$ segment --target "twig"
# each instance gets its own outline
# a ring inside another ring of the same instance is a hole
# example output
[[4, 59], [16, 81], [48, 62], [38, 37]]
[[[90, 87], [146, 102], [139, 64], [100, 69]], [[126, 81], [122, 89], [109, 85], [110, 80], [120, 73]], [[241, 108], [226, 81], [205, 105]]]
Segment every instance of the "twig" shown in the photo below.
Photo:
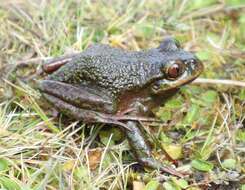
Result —
[[231, 80], [223, 79], [211, 79], [199, 78], [195, 80], [191, 83], [198, 84], [210, 84], [221, 85], [219, 84], [226, 85], [237, 86], [241, 87], [245, 87], [245, 80], [244, 82], [242, 81]]

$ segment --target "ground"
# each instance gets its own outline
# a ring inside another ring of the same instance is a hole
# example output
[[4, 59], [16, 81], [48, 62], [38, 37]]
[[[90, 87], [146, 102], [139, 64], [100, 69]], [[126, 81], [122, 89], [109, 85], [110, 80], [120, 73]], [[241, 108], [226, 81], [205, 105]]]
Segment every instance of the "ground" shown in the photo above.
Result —
[[[207, 189], [245, 189], [245, 90], [244, 86], [245, 80], [245, 5], [243, 0], [194, 0], [187, 1], [147, 0], [143, 1], [137, 0], [126, 1], [108, 0], [97, 1], [87, 0], [32, 0], [1, 1], [0, 8], [0, 118], [0, 187], [7, 190], [20, 189], [26, 190], [39, 189], [65, 189], [115, 189], [154, 190], [158, 189], [175, 190], [186, 189], [190, 190]], [[205, 70], [200, 78], [209, 79], [218, 79], [211, 84], [204, 80], [183, 87], [179, 93], [168, 101], [164, 106], [155, 111], [156, 116], [162, 120], [162, 124], [145, 124], [144, 128], [153, 147], [153, 153], [156, 158], [167, 164], [175, 166], [179, 170], [186, 171], [191, 174], [184, 179], [180, 179], [153, 171], [145, 170], [135, 163], [128, 145], [123, 135], [115, 127], [98, 125], [86, 125], [81, 122], [77, 122], [56, 114], [52, 107], [48, 106], [34, 86], [21, 80], [32, 75], [33, 67], [38, 69], [43, 61], [49, 58], [85, 49], [91, 44], [98, 42], [130, 50], [136, 50], [156, 47], [163, 38], [169, 35], [173, 36], [180, 41], [184, 49], [195, 52], [205, 65]], [[19, 64], [28, 65], [17, 70], [9, 69]], [[16, 78], [7, 76], [14, 73]]]

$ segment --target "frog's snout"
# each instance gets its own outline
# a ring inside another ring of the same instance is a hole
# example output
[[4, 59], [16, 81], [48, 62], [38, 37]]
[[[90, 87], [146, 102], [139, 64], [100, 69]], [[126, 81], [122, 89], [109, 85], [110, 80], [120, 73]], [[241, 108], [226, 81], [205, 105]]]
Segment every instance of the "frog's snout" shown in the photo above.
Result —
[[187, 70], [188, 73], [186, 79], [184, 80], [190, 81], [194, 80], [196, 78], [203, 72], [204, 68], [204, 66], [202, 62], [197, 58], [196, 58], [185, 62]]

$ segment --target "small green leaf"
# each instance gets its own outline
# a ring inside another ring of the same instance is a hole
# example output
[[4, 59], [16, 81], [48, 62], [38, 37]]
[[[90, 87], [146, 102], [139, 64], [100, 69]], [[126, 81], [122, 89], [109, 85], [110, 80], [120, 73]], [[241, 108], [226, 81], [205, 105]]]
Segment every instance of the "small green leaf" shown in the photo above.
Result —
[[182, 156], [182, 146], [177, 144], [163, 144], [163, 147], [166, 152], [171, 158], [175, 160], [181, 158]]
[[199, 159], [195, 159], [197, 160], [193, 160], [191, 163], [191, 166], [196, 169], [200, 171], [202, 171], [207, 172], [212, 170], [213, 168], [213, 164], [209, 162]]
[[158, 181], [154, 180], [151, 180], [151, 181], [147, 183], [144, 189], [145, 190], [157, 190], [159, 186], [160, 185]]
[[189, 108], [189, 109], [187, 114], [185, 118], [185, 120], [187, 124], [191, 124], [193, 122], [198, 119], [199, 115], [200, 107], [198, 105], [194, 104]]
[[171, 182], [167, 181], [166, 183], [165, 181], [163, 185], [166, 190], [180, 190], [182, 189]]
[[236, 160], [234, 159], [227, 159], [223, 161], [222, 166], [227, 169], [235, 169], [236, 167]]
[[188, 186], [188, 182], [186, 180], [182, 179], [177, 179], [174, 177], [171, 178], [172, 182], [172, 186], [174, 186], [176, 190], [177, 189], [186, 189]]
[[172, 115], [171, 111], [168, 109], [164, 108], [160, 108], [156, 114], [158, 118], [159, 118], [163, 121], [167, 121], [171, 119]]
[[182, 101], [179, 99], [172, 99], [168, 101], [165, 105], [165, 107], [172, 109], [179, 108], [183, 105]]
[[9, 169], [8, 166], [9, 164], [7, 160], [2, 158], [0, 160], [0, 171], [7, 171]]
[[186, 189], [188, 186], [188, 182], [186, 180], [182, 179], [176, 180], [178, 179], [174, 178], [171, 180], [178, 186], [182, 189]]

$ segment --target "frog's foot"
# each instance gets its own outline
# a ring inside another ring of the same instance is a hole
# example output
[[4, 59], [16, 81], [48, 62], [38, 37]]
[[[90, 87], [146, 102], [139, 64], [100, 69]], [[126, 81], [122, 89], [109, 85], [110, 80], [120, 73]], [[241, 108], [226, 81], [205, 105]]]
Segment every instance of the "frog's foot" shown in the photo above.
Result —
[[157, 169], [163, 172], [165, 172], [173, 175], [179, 177], [183, 177], [183, 174], [169, 167], [165, 166], [161, 163], [153, 158], [151, 152], [151, 150], [148, 144], [145, 140], [145, 136], [144, 135], [140, 129], [140, 124], [136, 121], [128, 121], [126, 123], [130, 131], [126, 131], [127, 136], [129, 141], [129, 143], [133, 150], [137, 159], [142, 165], [153, 169]]
[[156, 160], [152, 158], [148, 158], [150, 157], [146, 158], [140, 158], [139, 160], [141, 164], [150, 168], [159, 170], [166, 173], [182, 178], [183, 178], [185, 174], [183, 174], [177, 171], [170, 167], [166, 166], [163, 165], [163, 164]]

